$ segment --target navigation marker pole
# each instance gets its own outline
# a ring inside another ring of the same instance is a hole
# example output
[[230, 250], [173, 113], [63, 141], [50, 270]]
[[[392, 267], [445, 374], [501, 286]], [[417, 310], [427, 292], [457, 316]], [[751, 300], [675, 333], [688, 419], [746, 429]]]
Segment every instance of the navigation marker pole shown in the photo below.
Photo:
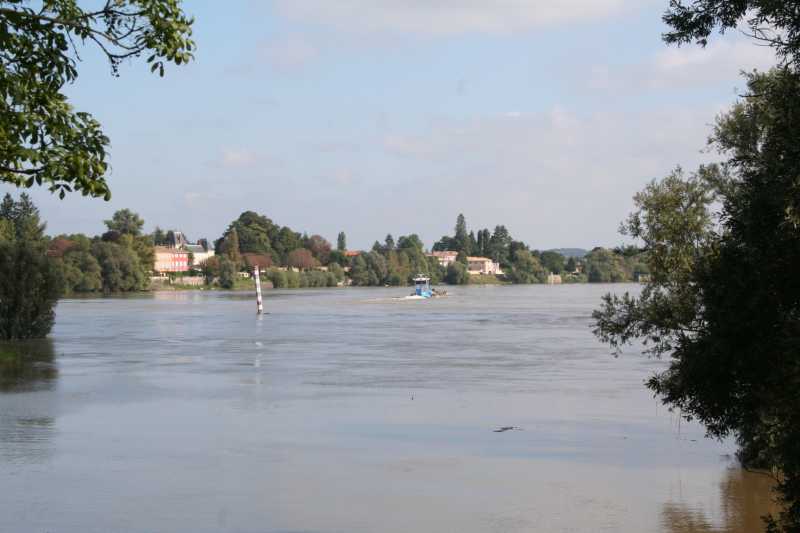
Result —
[[257, 314], [263, 314], [263, 308], [261, 288], [260, 277], [260, 270], [258, 266], [254, 266], [254, 275], [256, 287], [257, 303]]

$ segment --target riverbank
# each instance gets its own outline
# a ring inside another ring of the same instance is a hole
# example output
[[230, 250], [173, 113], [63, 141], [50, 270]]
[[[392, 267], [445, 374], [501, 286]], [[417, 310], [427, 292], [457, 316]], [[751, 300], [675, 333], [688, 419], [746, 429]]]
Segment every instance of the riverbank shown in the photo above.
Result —
[[470, 275], [469, 281], [469, 285], [512, 285], [512, 283], [508, 281], [504, 280], [497, 276], [493, 275], [483, 274], [485, 275]]

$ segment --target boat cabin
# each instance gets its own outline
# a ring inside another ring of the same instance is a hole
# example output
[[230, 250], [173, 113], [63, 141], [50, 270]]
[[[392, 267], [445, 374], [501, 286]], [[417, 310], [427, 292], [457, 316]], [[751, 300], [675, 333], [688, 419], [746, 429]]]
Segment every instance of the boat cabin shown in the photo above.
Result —
[[430, 283], [430, 277], [419, 276], [414, 279], [415, 295], [423, 297], [428, 298], [432, 296], [432, 291]]

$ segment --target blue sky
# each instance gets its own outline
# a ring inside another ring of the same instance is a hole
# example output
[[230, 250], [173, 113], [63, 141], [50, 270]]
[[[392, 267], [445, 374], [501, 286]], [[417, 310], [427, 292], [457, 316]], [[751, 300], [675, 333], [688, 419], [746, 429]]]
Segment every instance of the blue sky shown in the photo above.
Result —
[[118, 79], [96, 53], [85, 51], [78, 81], [68, 90], [76, 108], [94, 113], [111, 138], [111, 202], [72, 197], [60, 201], [44, 191], [32, 192], [52, 233], [101, 233], [103, 220], [117, 209], [129, 207], [145, 218], [147, 228], [181, 229], [191, 237], [215, 239], [244, 210], [255, 210], [299, 231], [321, 234], [334, 242], [338, 231], [346, 231], [351, 248], [364, 248], [387, 235], [418, 233], [428, 246], [442, 235], [451, 233], [457, 214], [463, 211], [471, 230], [505, 224], [514, 236], [537, 248], [614, 245], [622, 241], [615, 231], [632, 207], [631, 197], [650, 180], [666, 175], [676, 164], [690, 169], [714, 154], [701, 154], [713, 118], [736, 98], [740, 70], [766, 68], [774, 61], [768, 49], [754, 45], [735, 32], [712, 41], [709, 47], [668, 48], [660, 41], [665, 0], [506, 0], [495, 2], [470, 0], [301, 0], [207, 2], [185, 1], [185, 9], [196, 17], [197, 60], [187, 66], [170, 68], [164, 78], [153, 77], [142, 62], [123, 65]]

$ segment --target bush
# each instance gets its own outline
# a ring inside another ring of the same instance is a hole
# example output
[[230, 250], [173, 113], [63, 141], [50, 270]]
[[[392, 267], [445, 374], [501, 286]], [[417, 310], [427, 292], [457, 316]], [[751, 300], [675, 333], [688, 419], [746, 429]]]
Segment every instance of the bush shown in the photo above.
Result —
[[277, 269], [270, 269], [267, 274], [268, 279], [272, 282], [274, 288], [277, 289], [286, 288], [288, 285], [287, 277], [285, 272]]
[[447, 268], [445, 279], [446, 283], [453, 285], [465, 285], [469, 283], [470, 274], [465, 266], [460, 262], [457, 261], [450, 264]]
[[54, 307], [63, 290], [63, 281], [60, 268], [56, 261], [47, 256], [43, 246], [28, 242], [9, 242], [0, 244], [0, 338], [9, 340], [45, 337], [51, 330], [55, 317]]

